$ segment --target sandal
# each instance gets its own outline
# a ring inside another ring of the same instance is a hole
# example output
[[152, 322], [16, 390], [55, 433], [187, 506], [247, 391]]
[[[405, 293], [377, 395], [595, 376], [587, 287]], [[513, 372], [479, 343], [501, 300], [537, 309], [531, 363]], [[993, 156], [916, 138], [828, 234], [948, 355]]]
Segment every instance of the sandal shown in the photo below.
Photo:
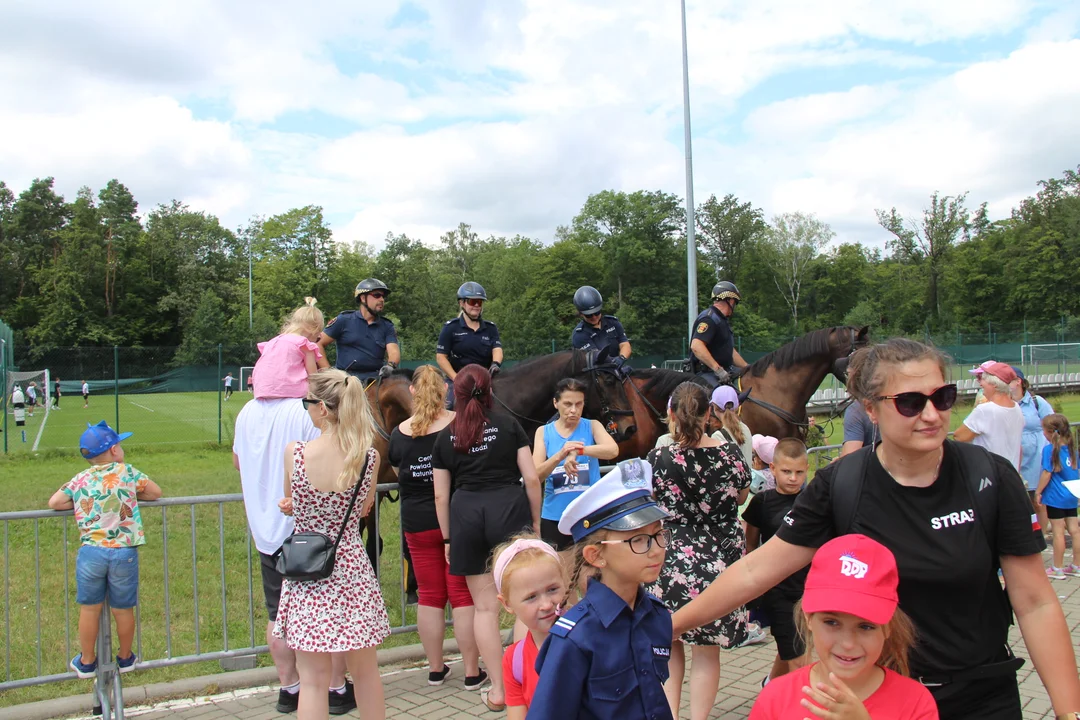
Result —
[[506, 708], [505, 702], [501, 704], [495, 704], [488, 700], [488, 695], [491, 688], [490, 687], [486, 687], [480, 690], [481, 699], [489, 711], [494, 712], [503, 712]]

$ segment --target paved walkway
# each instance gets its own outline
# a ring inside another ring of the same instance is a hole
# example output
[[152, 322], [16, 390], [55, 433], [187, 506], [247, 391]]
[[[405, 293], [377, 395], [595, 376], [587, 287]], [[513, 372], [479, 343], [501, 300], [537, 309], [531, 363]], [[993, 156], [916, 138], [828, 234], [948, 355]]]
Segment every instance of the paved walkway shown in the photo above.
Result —
[[[384, 668], [384, 680], [388, 718], [424, 720], [456, 720], [466, 718], [496, 718], [500, 715], [487, 712], [480, 701], [478, 693], [465, 691], [461, 685], [460, 664], [453, 661], [455, 675], [439, 688], [426, 685], [426, 667]], [[125, 717], [143, 720], [219, 720], [229, 718], [241, 718], [247, 720], [275, 720], [289, 717], [275, 712], [276, 688], [262, 687], [215, 696], [173, 701], [151, 707], [126, 709]], [[774, 656], [774, 646], [770, 643], [723, 653], [721, 684], [711, 718], [746, 718], [759, 690], [759, 683], [770, 667]], [[1045, 691], [1029, 660], [1019, 672], [1025, 719], [1032, 720], [1054, 717]], [[1064, 608], [1075, 646], [1080, 639], [1080, 577], [1053, 582]], [[1011, 633], [1011, 640], [1017, 655], [1028, 656], [1015, 626]], [[688, 689], [684, 689], [681, 718], [689, 718]], [[343, 717], [358, 718], [356, 711]]]

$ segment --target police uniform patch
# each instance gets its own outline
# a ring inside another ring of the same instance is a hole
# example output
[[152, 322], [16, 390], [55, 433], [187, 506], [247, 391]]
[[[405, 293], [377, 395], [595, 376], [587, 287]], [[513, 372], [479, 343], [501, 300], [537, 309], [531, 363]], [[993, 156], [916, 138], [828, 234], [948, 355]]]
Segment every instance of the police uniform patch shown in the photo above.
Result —
[[627, 488], [644, 488], [648, 486], [645, 470], [640, 460], [635, 459], [622, 462], [618, 464], [621, 476], [623, 486]]
[[336, 315], [335, 317], [331, 319], [327, 322], [325, 327], [329, 327], [333, 325], [336, 321], [338, 319]]
[[696, 330], [697, 333], [704, 333], [708, 328], [708, 324], [705, 322], [700, 322], [697, 327]]

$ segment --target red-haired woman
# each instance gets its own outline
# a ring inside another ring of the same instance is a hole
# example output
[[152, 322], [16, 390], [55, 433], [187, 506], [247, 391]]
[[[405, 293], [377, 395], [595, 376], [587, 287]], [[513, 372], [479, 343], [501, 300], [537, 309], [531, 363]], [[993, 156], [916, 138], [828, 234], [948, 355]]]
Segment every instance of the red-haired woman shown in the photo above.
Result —
[[[505, 707], [502, 674], [502, 641], [498, 619], [500, 605], [488, 561], [493, 548], [527, 526], [539, 532], [541, 499], [540, 487], [528, 437], [519, 423], [510, 414], [492, 410], [491, 379], [487, 370], [477, 365], [468, 365], [457, 374], [454, 383], [456, 417], [436, 438], [432, 456], [437, 517], [447, 551], [451, 574], [465, 576], [475, 606], [474, 631], [477, 645], [491, 679], [491, 687], [484, 699], [490, 710], [500, 710]], [[454, 489], [452, 501], [450, 491], [452, 482]]]

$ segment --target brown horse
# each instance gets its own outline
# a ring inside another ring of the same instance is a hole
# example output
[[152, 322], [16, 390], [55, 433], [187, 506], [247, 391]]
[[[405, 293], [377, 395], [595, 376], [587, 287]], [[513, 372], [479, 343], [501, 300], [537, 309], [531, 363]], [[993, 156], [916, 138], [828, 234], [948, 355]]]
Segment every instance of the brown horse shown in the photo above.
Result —
[[[740, 410], [741, 419], [753, 432], [778, 437], [804, 437], [808, 423], [804, 407], [830, 371], [842, 382], [846, 382], [846, 365], [851, 353], [868, 343], [868, 328], [844, 326], [814, 331], [766, 355], [746, 368], [741, 375], [741, 395], [749, 393]], [[644, 456], [655, 444], [657, 438], [667, 432], [666, 413], [668, 399], [676, 387], [686, 380], [709, 386], [705, 379], [692, 374], [660, 369], [634, 370], [630, 402], [637, 431], [634, 436], [621, 443], [619, 459]]]

